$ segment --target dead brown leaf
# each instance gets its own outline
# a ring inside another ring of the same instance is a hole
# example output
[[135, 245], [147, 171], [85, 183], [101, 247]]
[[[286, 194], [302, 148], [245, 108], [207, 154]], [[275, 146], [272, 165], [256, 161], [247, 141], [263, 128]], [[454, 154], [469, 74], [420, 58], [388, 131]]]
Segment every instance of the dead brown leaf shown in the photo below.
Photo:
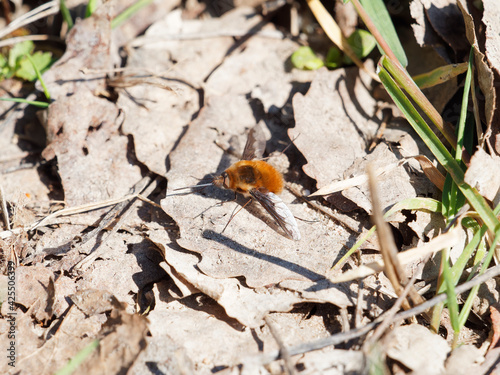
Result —
[[317, 181], [317, 188], [321, 188], [333, 180], [344, 178], [344, 171], [350, 167], [356, 159], [364, 156], [367, 143], [375, 134], [378, 127], [377, 122], [373, 118], [376, 108], [376, 103], [367, 88], [369, 81], [368, 77], [354, 68], [349, 68], [332, 71], [321, 70], [314, 79], [308, 92], [305, 96], [298, 94], [294, 96], [293, 103], [296, 126], [288, 131], [291, 139], [295, 139], [294, 143], [305, 156], [308, 162], [303, 168], [306, 174]]
[[[497, 27], [493, 25], [499, 21], [497, 16], [500, 11], [498, 3], [494, 1], [486, 1], [483, 14], [474, 5], [470, 4], [464, 0], [458, 0], [457, 4], [462, 12], [465, 21], [467, 38], [474, 47], [475, 67], [477, 69], [479, 86], [482, 92], [483, 96], [478, 98], [481, 106], [480, 110], [482, 118], [486, 118], [487, 131], [486, 129], [485, 138], [492, 137], [492, 146], [498, 155], [500, 152], [500, 119], [497, 114], [499, 106], [500, 96], [497, 91], [497, 85], [494, 83], [500, 80], [498, 66], [493, 69], [492, 64], [489, 60], [489, 48], [493, 48], [492, 54], [495, 58], [496, 45], [498, 44], [498, 36], [491, 32]], [[484, 26], [480, 20], [484, 16], [488, 25], [488, 38], [480, 31]], [[486, 46], [486, 40], [488, 40], [488, 44]]]
[[491, 343], [489, 349], [489, 351], [496, 347], [497, 343], [500, 338], [500, 313], [498, 309], [498, 304], [495, 304], [490, 306], [490, 316], [492, 323], [492, 332], [493, 334], [491, 339]]
[[495, 207], [500, 201], [500, 157], [496, 155], [490, 155], [481, 148], [478, 148], [476, 152], [474, 153], [465, 175], [465, 181], [471, 186], [476, 188], [480, 194], [492, 202]]
[[82, 365], [77, 368], [76, 374], [116, 374], [127, 372], [141, 352], [145, 350], [146, 346], [146, 336], [148, 332], [148, 321], [146, 317], [136, 314], [127, 314], [124, 309], [114, 308], [109, 317], [104, 324], [99, 334], [99, 347], [86, 360]]
[[[448, 62], [461, 61], [466, 57], [470, 47], [466, 40], [463, 37], [465, 31], [463, 18], [456, 4], [456, 0], [440, 0], [436, 1], [424, 0], [413, 1], [411, 7], [414, 17], [419, 22], [418, 29], [424, 34], [422, 39], [421, 33], [418, 34], [417, 40], [423, 41], [428, 45], [428, 41], [433, 39], [439, 43], [442, 47], [447, 48], [451, 47], [454, 55], [449, 54]], [[419, 7], [423, 7], [425, 20], [423, 23], [421, 17], [417, 16]]]
[[[229, 316], [236, 319], [242, 324], [249, 327], [256, 328], [263, 324], [263, 316], [272, 311], [288, 311], [296, 304], [303, 302], [327, 302], [340, 306], [348, 306], [352, 304], [350, 296], [352, 292], [347, 287], [335, 285], [327, 282], [318, 284], [298, 281], [284, 283], [280, 286], [256, 287], [250, 288], [236, 278], [210, 277], [198, 270], [199, 261], [197, 256], [177, 250], [172, 246], [164, 246], [161, 233], [150, 233], [151, 238], [162, 251], [169, 266], [164, 268], [174, 280], [186, 297], [197, 291], [202, 292], [218, 302]], [[252, 269], [244, 274], [253, 278], [257, 277]]]
[[430, 332], [429, 329], [417, 324], [411, 324], [413, 325], [397, 327], [384, 339], [384, 344], [387, 349], [387, 356], [403, 364], [405, 367], [423, 374], [441, 374], [444, 369], [444, 364], [450, 349], [446, 341], [441, 337]]
[[447, 375], [464, 375], [476, 373], [481, 373], [480, 363], [484, 361], [484, 354], [482, 350], [478, 348], [473, 345], [461, 345], [452, 351], [446, 361], [446, 368], [444, 373]]
[[[44, 322], [51, 319], [53, 311], [55, 293], [54, 286], [54, 274], [48, 269], [40, 265], [35, 267], [17, 267], [16, 274], [19, 291], [16, 302], [29, 309], [37, 321]], [[6, 308], [9, 305], [4, 304]]]

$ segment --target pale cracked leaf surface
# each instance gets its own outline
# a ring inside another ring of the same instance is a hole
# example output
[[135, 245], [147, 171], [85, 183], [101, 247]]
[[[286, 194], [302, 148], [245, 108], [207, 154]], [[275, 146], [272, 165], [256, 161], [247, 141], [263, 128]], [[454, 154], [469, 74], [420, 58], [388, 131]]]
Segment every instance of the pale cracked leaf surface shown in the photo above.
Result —
[[277, 283], [286, 279], [321, 280], [342, 248], [342, 241], [348, 236], [345, 230], [295, 200], [293, 196], [285, 190], [281, 195], [283, 201], [298, 219], [298, 225], [303, 238], [299, 241], [293, 241], [283, 236], [281, 229], [257, 202], [252, 202], [250, 206], [240, 211], [222, 233], [234, 209], [248, 200], [239, 196], [238, 203], [219, 203], [233, 199], [235, 193], [215, 187], [209, 187], [198, 193], [189, 194], [177, 193], [173, 189], [197, 184], [195, 177], [208, 179], [213, 174], [219, 174], [236, 160], [226, 154], [214, 144], [217, 132], [241, 136], [245, 140], [246, 130], [254, 124], [249, 105], [243, 96], [228, 96], [212, 98], [200, 115], [191, 125], [175, 151], [171, 155], [171, 169], [167, 175], [169, 182], [167, 197], [162, 200], [162, 207], [179, 225], [180, 237], [176, 242], [183, 248], [200, 253], [203, 259], [198, 266], [207, 275], [219, 278], [243, 276], [250, 287], [257, 287]]

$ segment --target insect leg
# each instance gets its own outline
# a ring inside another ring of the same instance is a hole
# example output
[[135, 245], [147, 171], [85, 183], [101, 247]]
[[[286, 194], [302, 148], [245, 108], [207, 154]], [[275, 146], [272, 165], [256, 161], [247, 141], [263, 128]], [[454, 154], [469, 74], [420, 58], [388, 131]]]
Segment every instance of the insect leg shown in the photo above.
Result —
[[[220, 232], [223, 233], [229, 224], [236, 215], [237, 214], [244, 208], [252, 201], [252, 198], [251, 198], [238, 210], [235, 214], [233, 209], [233, 214], [231, 216], [229, 220], [222, 231]], [[237, 207], [236, 205], [235, 209], [235, 211]]]

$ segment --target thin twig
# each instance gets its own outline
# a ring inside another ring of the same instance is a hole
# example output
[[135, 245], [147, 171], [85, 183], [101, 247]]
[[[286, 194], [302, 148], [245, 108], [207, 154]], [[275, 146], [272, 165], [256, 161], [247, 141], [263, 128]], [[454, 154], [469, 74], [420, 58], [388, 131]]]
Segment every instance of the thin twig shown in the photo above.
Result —
[[8, 212], [7, 207], [5, 196], [2, 184], [0, 184], [0, 202], [1, 206], [0, 208], [2, 211], [2, 217], [6, 228], [9, 232], [11, 230], [10, 221]]
[[[360, 328], [354, 329], [348, 332], [336, 334], [325, 338], [293, 346], [288, 348], [290, 355], [294, 355], [303, 354], [311, 351], [318, 350], [329, 346], [336, 345], [363, 336], [378, 326], [384, 320], [385, 316], [382, 316], [374, 321]], [[403, 311], [397, 314], [391, 319], [391, 323], [406, 319], [421, 314], [437, 304], [446, 301], [447, 297], [447, 293], [442, 293], [423, 303], [409, 310]], [[471, 280], [456, 287], [455, 291], [457, 295], [465, 292], [477, 285], [481, 284], [494, 277], [500, 275], [500, 265], [491, 268], [482, 275], [476, 277]], [[270, 353], [259, 355], [253, 363], [259, 363], [263, 365], [270, 363], [280, 358], [280, 351], [274, 351]]]
[[17, 29], [34, 22], [38, 20], [59, 12], [59, 1], [53, 0], [41, 5], [38, 7], [28, 12], [14, 20], [6, 27], [0, 31], [0, 39], [8, 35]]
[[[373, 166], [369, 165], [367, 169], [368, 179], [371, 196], [373, 214], [372, 219], [377, 228], [376, 231], [380, 246], [380, 250], [384, 261], [384, 272], [389, 279], [397, 295], [400, 296], [405, 286], [408, 281], [408, 277], [398, 258], [398, 250], [391, 230], [388, 223], [384, 219], [381, 204], [379, 198], [377, 182]], [[409, 295], [414, 305], [422, 303], [423, 299], [414, 288], [410, 288]], [[411, 307], [408, 302], [403, 301], [402, 307], [407, 310]]]
[[149, 36], [136, 38], [127, 46], [134, 48], [141, 47], [145, 45], [149, 45], [155, 43], [160, 43], [168, 41], [201, 40], [225, 37], [241, 37], [249, 35], [274, 39], [284, 39], [284, 34], [278, 30], [260, 30], [256, 31], [238, 30], [216, 30], [209, 32], [176, 34], [169, 34], [153, 37]]
[[330, 212], [328, 209], [314, 201], [308, 199], [296, 188], [289, 183], [285, 182], [286, 189], [290, 191], [293, 195], [301, 201], [305, 203], [312, 208], [328, 217], [333, 220], [339, 224], [345, 229], [354, 234], [359, 235], [363, 235], [368, 231], [363, 227], [360, 234], [360, 223], [348, 216], [342, 214]]
[[[125, 222], [128, 216], [131, 212], [131, 208], [135, 206], [135, 201], [129, 202], [123, 202], [117, 205], [103, 218], [99, 224], [100, 225], [82, 238], [81, 243], [84, 243], [96, 236], [114, 220], [119, 215], [119, 219], [115, 224], [111, 230], [99, 243], [94, 245], [94, 248], [90, 254], [75, 265], [72, 270], [84, 271], [97, 257], [99, 257], [104, 249], [103, 245], [122, 227], [122, 223]], [[147, 176], [137, 184], [134, 186], [134, 190], [138, 190], [146, 196], [156, 189], [159, 177], [152, 181], [151, 177]]]
[[294, 366], [290, 354], [287, 349], [283, 341], [280, 336], [278, 331], [274, 324], [269, 318], [269, 317], [265, 315], [264, 320], [268, 326], [272, 336], [275, 340], [279, 347], [281, 357], [284, 359], [285, 367], [286, 370], [289, 375], [294, 375], [295, 373]]
[[376, 329], [372, 336], [365, 341], [363, 345], [362, 350], [366, 352], [375, 342], [377, 342], [382, 335], [389, 326], [389, 325], [393, 323], [393, 319], [396, 314], [400, 309], [402, 304], [406, 299], [406, 297], [413, 286], [416, 279], [418, 273], [416, 271], [410, 280], [405, 287], [401, 294], [397, 299], [393, 306], [383, 314], [384, 319], [380, 325]]
[[355, 318], [355, 327], [358, 328], [361, 326], [361, 321], [363, 309], [362, 305], [363, 299], [364, 283], [362, 279], [358, 280], [358, 294], [356, 303]]
[[19, 43], [26, 41], [47, 41], [45, 40], [53, 41], [61, 43], [64, 43], [64, 40], [58, 37], [49, 35], [26, 35], [24, 36], [14, 37], [0, 41], [0, 48], [1, 48]]

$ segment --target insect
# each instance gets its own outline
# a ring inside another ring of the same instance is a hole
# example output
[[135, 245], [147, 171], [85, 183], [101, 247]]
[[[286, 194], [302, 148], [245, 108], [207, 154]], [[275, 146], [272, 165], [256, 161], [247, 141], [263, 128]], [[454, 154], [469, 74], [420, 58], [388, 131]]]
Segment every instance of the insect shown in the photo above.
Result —
[[224, 188], [254, 199], [260, 203], [279, 225], [283, 230], [288, 238], [295, 240], [300, 240], [301, 236], [295, 218], [289, 209], [282, 201], [277, 194], [281, 193], [284, 184], [282, 175], [273, 166], [262, 160], [254, 160], [262, 157], [265, 147], [266, 142], [265, 137], [259, 125], [255, 125], [249, 132], [248, 137], [241, 160], [233, 164], [228, 168], [219, 176], [214, 178], [211, 184], [199, 185], [196, 187], [208, 186], [213, 185]]

